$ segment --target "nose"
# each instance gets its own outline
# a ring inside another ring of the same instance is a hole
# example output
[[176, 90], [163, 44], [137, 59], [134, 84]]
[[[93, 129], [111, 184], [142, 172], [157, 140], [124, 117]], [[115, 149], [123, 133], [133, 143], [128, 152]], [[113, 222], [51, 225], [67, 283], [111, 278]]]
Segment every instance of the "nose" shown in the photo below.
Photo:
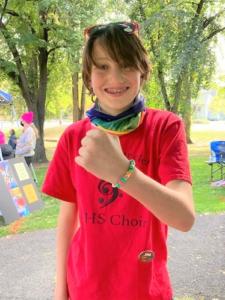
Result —
[[125, 78], [122, 68], [118, 67], [120, 66], [115, 66], [115, 67], [111, 69], [110, 76], [111, 83], [117, 84], [119, 83], [123, 83], [125, 82]]

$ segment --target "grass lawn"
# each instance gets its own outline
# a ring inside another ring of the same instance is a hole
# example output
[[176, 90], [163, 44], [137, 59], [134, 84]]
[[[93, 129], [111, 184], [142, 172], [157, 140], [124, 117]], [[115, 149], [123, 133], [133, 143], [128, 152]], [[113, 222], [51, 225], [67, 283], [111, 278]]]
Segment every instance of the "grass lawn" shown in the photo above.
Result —
[[[224, 140], [224, 132], [212, 130], [213, 131], [196, 131], [192, 132], [193, 144], [189, 146], [189, 150], [193, 182], [193, 188], [195, 204], [197, 213], [201, 214], [206, 213], [220, 213], [225, 212], [225, 187], [216, 188], [211, 186], [209, 180], [210, 172], [210, 168], [205, 161], [209, 158], [209, 141], [214, 140]], [[59, 201], [50, 198], [42, 194], [42, 198], [45, 204], [44, 208], [39, 211], [33, 213], [29, 216], [21, 219], [7, 226], [0, 226], [0, 237], [12, 234], [41, 229], [54, 228], [56, 225], [57, 217], [59, 206]], [[47, 139], [46, 146], [49, 160], [52, 156], [59, 133], [63, 131], [62, 127], [51, 129], [46, 130]], [[39, 188], [43, 181], [47, 167], [37, 166], [36, 171], [39, 183]]]
[[210, 172], [210, 167], [205, 162], [207, 159], [207, 157], [195, 156], [190, 158], [192, 174], [193, 182], [193, 189], [195, 204], [196, 209], [197, 213], [216, 213], [225, 212], [225, 187], [212, 187], [209, 182]]
[[210, 182], [210, 166], [206, 162], [210, 156], [209, 145], [210, 141], [217, 140], [225, 140], [224, 130], [218, 130], [219, 125], [216, 123], [210, 123], [214, 125], [212, 126], [200, 128], [196, 130], [192, 130], [191, 135], [193, 144], [189, 145], [189, 151], [193, 181], [193, 188], [195, 204], [197, 213], [218, 213], [225, 212], [225, 187], [211, 187]]

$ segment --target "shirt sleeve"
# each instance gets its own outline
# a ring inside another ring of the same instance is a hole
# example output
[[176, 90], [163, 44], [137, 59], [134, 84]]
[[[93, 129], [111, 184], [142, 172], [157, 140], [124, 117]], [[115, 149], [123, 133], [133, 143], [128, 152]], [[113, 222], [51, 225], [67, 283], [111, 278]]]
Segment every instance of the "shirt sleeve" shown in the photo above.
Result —
[[51, 196], [58, 199], [69, 202], [76, 202], [76, 190], [72, 180], [71, 169], [73, 161], [72, 162], [71, 152], [69, 140], [64, 132], [59, 141], [52, 160], [49, 165], [45, 179], [42, 188], [42, 192]]
[[23, 155], [28, 154], [35, 149], [36, 139], [35, 134], [32, 128], [28, 128], [23, 135], [21, 139], [19, 139], [16, 149], [15, 154], [18, 155]]
[[162, 135], [161, 143], [160, 148], [160, 155], [159, 176], [162, 183], [165, 184], [172, 180], [183, 180], [192, 183], [190, 171], [190, 168], [188, 156], [188, 152], [186, 140], [186, 136], [183, 121], [176, 116], [172, 114], [172, 116], [165, 129]]

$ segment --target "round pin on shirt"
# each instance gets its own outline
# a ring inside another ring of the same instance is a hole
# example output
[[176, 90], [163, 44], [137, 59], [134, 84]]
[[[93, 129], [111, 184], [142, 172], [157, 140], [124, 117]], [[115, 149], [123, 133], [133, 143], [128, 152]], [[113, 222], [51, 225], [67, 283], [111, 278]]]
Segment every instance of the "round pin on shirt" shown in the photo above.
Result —
[[138, 259], [142, 262], [147, 263], [153, 260], [153, 259], [155, 255], [153, 251], [151, 250], [145, 250], [139, 253], [141, 254], [138, 255]]

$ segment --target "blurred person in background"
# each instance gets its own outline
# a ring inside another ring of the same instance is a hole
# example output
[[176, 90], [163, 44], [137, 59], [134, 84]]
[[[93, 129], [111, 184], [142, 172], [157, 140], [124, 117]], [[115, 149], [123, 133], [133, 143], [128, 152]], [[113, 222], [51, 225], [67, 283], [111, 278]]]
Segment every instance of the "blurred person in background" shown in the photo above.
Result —
[[34, 124], [33, 123], [33, 119], [34, 115], [32, 111], [28, 111], [21, 115], [20, 119], [20, 123], [23, 128], [23, 129], [22, 133], [17, 142], [16, 149], [15, 153], [17, 157], [22, 156], [24, 157], [26, 162], [29, 167], [30, 165], [33, 157], [35, 153], [36, 140], [38, 136], [38, 131]]
[[13, 149], [14, 150], [16, 149], [17, 139], [16, 134], [14, 129], [12, 129], [9, 131], [10, 135], [9, 136], [8, 143]]
[[14, 157], [14, 152], [12, 147], [8, 144], [6, 144], [5, 134], [1, 131], [0, 132], [0, 160], [6, 160]]

